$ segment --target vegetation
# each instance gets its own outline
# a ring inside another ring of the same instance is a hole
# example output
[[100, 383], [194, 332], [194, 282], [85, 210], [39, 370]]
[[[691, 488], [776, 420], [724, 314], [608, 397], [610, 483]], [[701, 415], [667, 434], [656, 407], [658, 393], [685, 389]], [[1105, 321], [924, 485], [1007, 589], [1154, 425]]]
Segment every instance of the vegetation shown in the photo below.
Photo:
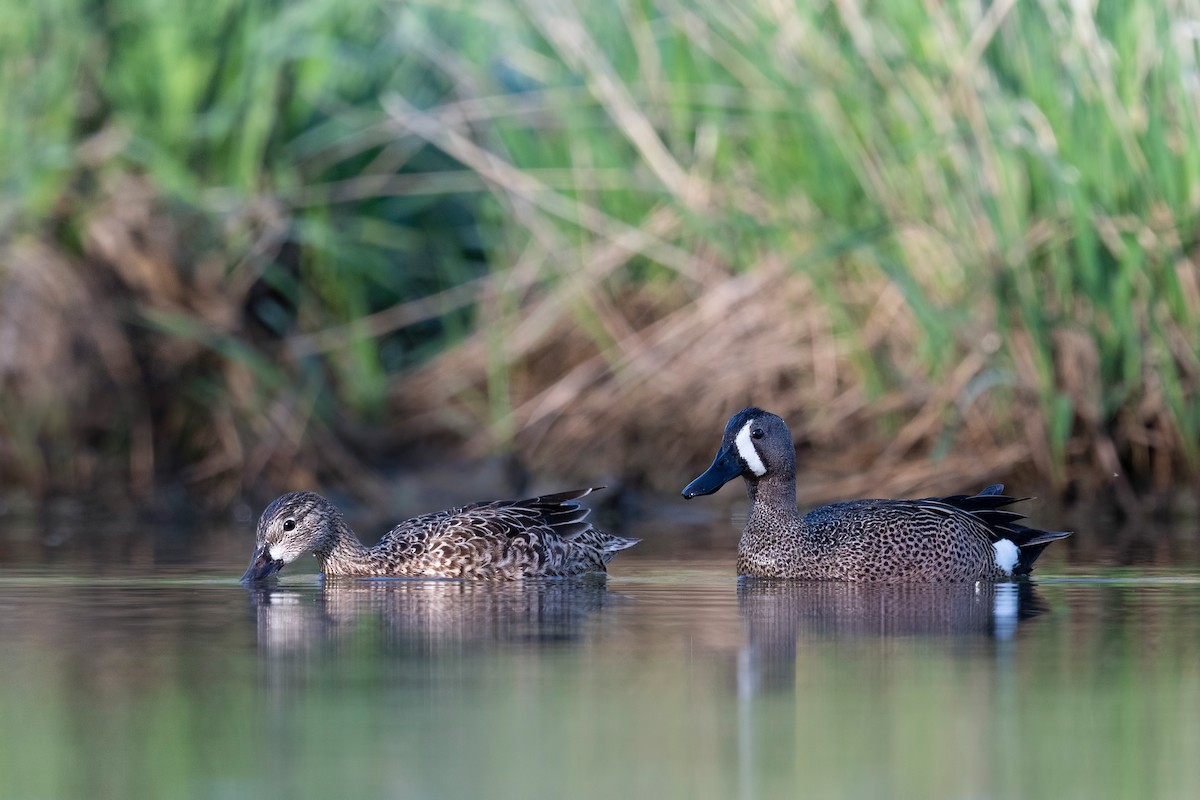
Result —
[[803, 496], [953, 488], [1006, 475], [1133, 503], [1146, 489], [1165, 491], [1200, 475], [1199, 81], [1193, 7], [1185, 3], [896, 3], [738, 4], [632, 0], [611, 4], [522, 0], [161, 4], [155, 0], [23, 4], [2, 0], [0, 98], [0, 478], [39, 492], [96, 486], [117, 477], [142, 496], [168, 478], [220, 500], [262, 480], [277, 485], [336, 479], [422, 442], [460, 442], [472, 453], [513, 450], [537, 471], [592, 479], [609, 473], [672, 488], [710, 457], [725, 417], [751, 402], [786, 415], [806, 452]]

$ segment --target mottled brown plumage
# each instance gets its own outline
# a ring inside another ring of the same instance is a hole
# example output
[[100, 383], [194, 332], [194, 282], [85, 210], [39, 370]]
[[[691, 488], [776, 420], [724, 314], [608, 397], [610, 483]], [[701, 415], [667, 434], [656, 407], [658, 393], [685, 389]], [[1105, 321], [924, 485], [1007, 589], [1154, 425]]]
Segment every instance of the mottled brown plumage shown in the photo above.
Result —
[[682, 491], [685, 498], [711, 493], [739, 475], [745, 478], [751, 504], [749, 517], [739, 545], [738, 570], [740, 575], [846, 581], [993, 581], [1029, 573], [1036, 558], [1048, 543], [1071, 535], [1067, 532], [1042, 531], [1019, 524], [1023, 516], [1002, 508], [1019, 500], [1002, 494], [1003, 485], [991, 485], [977, 494], [907, 500], [868, 499], [827, 505], [802, 516], [797, 508], [795, 451], [787, 425], [777, 416], [751, 406], [730, 418], [719, 452], [711, 467]]
[[400, 523], [371, 548], [362, 545], [334, 505], [313, 492], [294, 492], [278, 498], [264, 510], [258, 525], [255, 553], [242, 581], [262, 580], [309, 551], [315, 555], [325, 576], [378, 577], [423, 577], [504, 580], [534, 577], [565, 577], [605, 571], [607, 562], [619, 551], [635, 544], [640, 540], [613, 536], [595, 528], [586, 520], [589, 510], [575, 502], [595, 489], [583, 489], [521, 500], [482, 502], [416, 517]]

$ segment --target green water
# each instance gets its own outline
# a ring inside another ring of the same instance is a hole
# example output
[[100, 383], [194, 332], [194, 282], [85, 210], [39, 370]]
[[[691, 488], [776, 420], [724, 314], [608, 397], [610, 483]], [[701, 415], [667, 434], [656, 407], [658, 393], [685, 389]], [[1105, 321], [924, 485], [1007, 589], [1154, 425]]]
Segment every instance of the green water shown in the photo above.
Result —
[[608, 583], [468, 584], [432, 581], [361, 581], [324, 585], [312, 574], [287, 575], [277, 586], [251, 592], [234, 581], [248, 556], [248, 534], [170, 542], [117, 536], [50, 546], [36, 536], [0, 531], [0, 796], [17, 798], [399, 797], [403, 798], [1200, 797], [1200, 569], [1096, 566], [1050, 555], [1035, 586], [890, 587], [738, 582], [732, 573], [732, 538], [654, 541], [617, 559]]

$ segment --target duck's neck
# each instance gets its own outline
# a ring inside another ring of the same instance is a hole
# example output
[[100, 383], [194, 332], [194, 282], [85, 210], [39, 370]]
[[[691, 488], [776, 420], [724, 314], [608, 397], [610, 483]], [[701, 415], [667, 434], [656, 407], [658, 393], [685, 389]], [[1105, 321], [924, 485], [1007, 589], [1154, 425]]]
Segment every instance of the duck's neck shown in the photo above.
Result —
[[793, 471], [786, 474], [769, 474], [760, 479], [746, 482], [750, 501], [749, 517], [741, 538], [738, 551], [738, 574], [766, 577], [781, 577], [780, 565], [785, 556], [796, 549], [795, 533], [803, 526], [796, 503], [796, 489]]
[[752, 518], [757, 514], [769, 513], [773, 516], [798, 517], [799, 513], [797, 508], [795, 476], [794, 471], [771, 472], [757, 480], [746, 482], [750, 505], [750, 514]]
[[368, 561], [369, 549], [362, 544], [349, 526], [338, 514], [331, 523], [331, 535], [323, 546], [313, 552], [319, 562], [324, 575], [346, 575], [361, 574], [363, 565]]

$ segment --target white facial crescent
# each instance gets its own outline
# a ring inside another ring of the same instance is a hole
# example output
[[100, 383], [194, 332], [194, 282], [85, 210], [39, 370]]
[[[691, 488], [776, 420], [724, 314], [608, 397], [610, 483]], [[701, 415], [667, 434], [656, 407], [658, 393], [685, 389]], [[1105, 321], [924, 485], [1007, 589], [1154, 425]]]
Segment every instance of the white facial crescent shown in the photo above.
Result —
[[735, 442], [739, 455], [746, 463], [749, 469], [758, 477], [763, 476], [767, 470], [751, 438], [751, 430], [755, 423], [753, 419], [744, 425], [735, 438]]

